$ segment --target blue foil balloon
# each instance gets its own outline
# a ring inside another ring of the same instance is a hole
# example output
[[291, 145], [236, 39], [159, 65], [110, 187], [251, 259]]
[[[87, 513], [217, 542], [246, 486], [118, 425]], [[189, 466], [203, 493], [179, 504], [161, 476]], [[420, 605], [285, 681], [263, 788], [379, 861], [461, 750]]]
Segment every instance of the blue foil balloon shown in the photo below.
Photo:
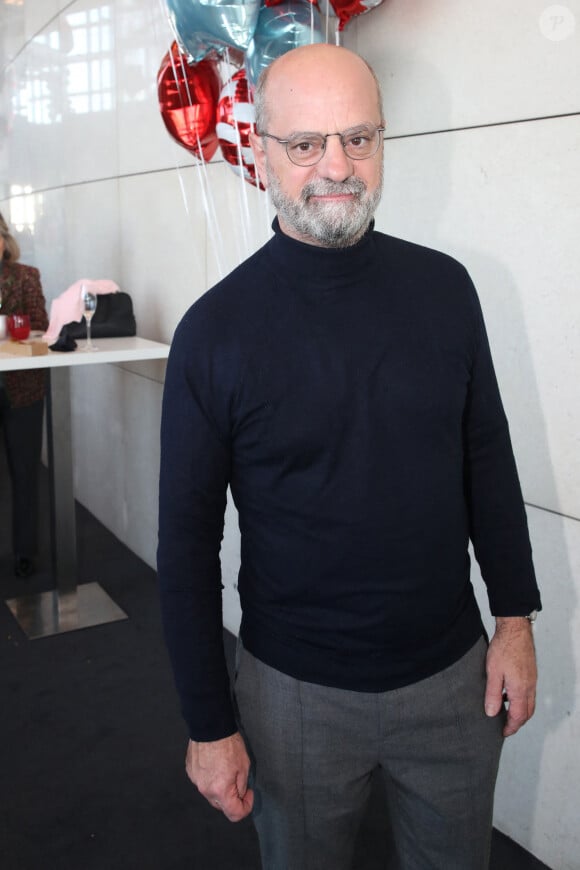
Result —
[[261, 72], [274, 60], [292, 49], [313, 43], [325, 43], [320, 12], [317, 7], [307, 0], [283, 0], [283, 2], [273, 6], [264, 6], [260, 11], [254, 35], [247, 50], [246, 59], [246, 69], [249, 82], [254, 88]]
[[194, 62], [198, 62], [213, 52], [222, 55], [229, 49], [245, 52], [254, 34], [260, 7], [260, 0], [166, 0], [169, 16], [182, 51], [190, 56]]

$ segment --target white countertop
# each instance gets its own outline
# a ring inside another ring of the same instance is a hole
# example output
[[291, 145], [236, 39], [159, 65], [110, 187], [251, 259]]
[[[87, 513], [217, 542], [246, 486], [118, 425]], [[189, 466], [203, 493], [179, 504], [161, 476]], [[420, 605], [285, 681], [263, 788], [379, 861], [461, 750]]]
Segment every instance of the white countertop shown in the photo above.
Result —
[[85, 351], [86, 340], [77, 340], [77, 350], [70, 352], [54, 352], [49, 350], [47, 355], [33, 356], [25, 356], [0, 352], [0, 371], [10, 371], [32, 369], [39, 369], [94, 364], [115, 363], [157, 359], [166, 359], [169, 353], [170, 346], [165, 344], [138, 337], [126, 337], [122, 338], [112, 338], [92, 339], [97, 351]]

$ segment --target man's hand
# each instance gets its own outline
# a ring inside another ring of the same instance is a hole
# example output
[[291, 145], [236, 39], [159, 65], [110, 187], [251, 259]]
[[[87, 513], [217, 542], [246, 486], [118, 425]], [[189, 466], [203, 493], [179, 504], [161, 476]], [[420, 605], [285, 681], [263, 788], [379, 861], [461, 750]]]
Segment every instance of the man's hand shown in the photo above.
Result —
[[231, 736], [220, 740], [209, 742], [201, 742], [189, 741], [186, 757], [186, 771], [190, 779], [212, 806], [221, 810], [228, 819], [233, 822], [239, 821], [248, 815], [252, 810], [254, 798], [253, 791], [247, 787], [250, 763], [243, 739], [238, 732]]
[[494, 716], [499, 713], [504, 695], [509, 703], [507, 719], [503, 732], [505, 737], [515, 734], [534, 713], [537, 677], [536, 659], [531, 624], [527, 619], [520, 617], [496, 617], [496, 631], [490, 643], [487, 655], [487, 682], [485, 698], [485, 711], [488, 716]]

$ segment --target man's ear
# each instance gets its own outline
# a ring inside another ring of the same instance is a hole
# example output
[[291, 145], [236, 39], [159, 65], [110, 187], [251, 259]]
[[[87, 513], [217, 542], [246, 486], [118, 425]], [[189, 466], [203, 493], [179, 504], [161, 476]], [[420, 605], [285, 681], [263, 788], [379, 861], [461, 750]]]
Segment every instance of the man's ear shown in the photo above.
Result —
[[262, 138], [252, 131], [249, 135], [249, 141], [253, 152], [256, 169], [260, 180], [264, 188], [268, 187], [266, 169], [265, 165], [266, 161], [266, 155]]

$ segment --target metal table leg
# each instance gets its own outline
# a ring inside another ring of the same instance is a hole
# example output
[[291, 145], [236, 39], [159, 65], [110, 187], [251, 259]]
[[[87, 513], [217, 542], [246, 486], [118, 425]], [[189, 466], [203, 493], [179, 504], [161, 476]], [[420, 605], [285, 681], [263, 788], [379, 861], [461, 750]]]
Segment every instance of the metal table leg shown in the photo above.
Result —
[[44, 593], [9, 599], [6, 603], [21, 627], [31, 640], [124, 619], [128, 616], [108, 595], [97, 582], [77, 585], [77, 545], [73, 478], [72, 437], [70, 394], [70, 371], [68, 367], [58, 367], [50, 371], [50, 387], [47, 394], [47, 440], [50, 487], [52, 560], [56, 589]]

